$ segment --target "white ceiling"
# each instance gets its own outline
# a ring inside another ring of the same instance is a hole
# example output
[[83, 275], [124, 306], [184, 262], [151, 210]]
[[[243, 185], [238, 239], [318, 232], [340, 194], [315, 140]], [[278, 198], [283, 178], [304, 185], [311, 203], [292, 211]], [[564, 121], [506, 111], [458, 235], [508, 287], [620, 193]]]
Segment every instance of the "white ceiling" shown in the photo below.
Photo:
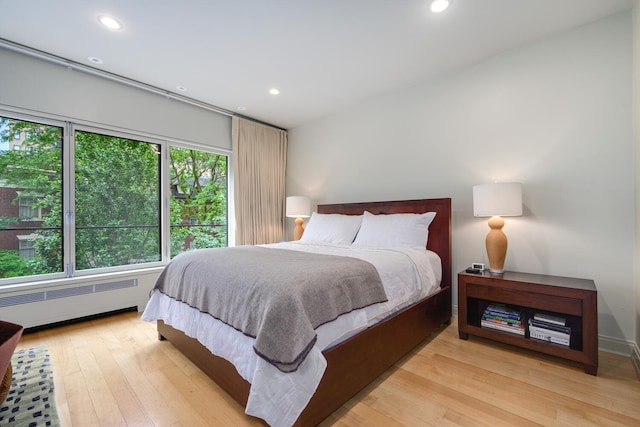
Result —
[[[631, 9], [633, 0], [453, 0], [449, 9], [437, 16], [429, 12], [428, 0], [181, 0], [23, 0], [1, 2], [0, 38], [110, 72], [285, 128], [291, 128], [339, 110], [347, 109], [368, 98], [417, 84], [456, 68], [462, 67], [536, 39]], [[96, 20], [99, 14], [109, 14], [120, 20], [125, 28], [117, 31], [107, 30]], [[100, 57], [105, 63], [97, 66], [88, 60], [89, 56]], [[275, 97], [267, 92], [274, 86], [281, 91]], [[187, 92], [177, 91], [176, 86], [186, 86]]]

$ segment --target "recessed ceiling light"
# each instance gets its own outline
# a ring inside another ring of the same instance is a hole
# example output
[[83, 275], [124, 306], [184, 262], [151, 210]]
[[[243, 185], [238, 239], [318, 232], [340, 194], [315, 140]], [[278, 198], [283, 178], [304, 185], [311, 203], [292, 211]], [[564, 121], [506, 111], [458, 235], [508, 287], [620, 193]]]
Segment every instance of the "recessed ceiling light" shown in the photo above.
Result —
[[122, 24], [116, 19], [112, 17], [105, 15], [98, 15], [98, 20], [105, 26], [110, 29], [115, 30], [119, 30], [122, 28]]
[[187, 87], [180, 85], [175, 87], [177, 88], [176, 89], [180, 91], [185, 92], [188, 90]]
[[239, 106], [238, 105], [237, 110], [241, 111], [245, 111], [246, 109], [247, 108], [243, 106]]
[[448, 8], [451, 2], [451, 0], [433, 0], [431, 3], [430, 8], [433, 13], [438, 13], [442, 12]]
[[278, 89], [274, 88], [273, 88], [269, 90], [269, 93], [273, 95], [277, 95], [281, 92]]
[[93, 63], [98, 65], [103, 64], [103, 60], [99, 58], [94, 56], [90, 56], [89, 58], [88, 56], [88, 60]]

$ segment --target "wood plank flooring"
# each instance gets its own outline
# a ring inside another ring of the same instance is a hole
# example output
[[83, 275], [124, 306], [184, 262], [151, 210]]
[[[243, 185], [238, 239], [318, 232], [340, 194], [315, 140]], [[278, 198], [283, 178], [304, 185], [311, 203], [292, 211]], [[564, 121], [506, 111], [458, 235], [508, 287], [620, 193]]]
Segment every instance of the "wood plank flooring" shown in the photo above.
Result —
[[[581, 365], [476, 338], [465, 341], [458, 339], [455, 319], [451, 325], [421, 345], [323, 422], [324, 426], [640, 426], [640, 384], [629, 358], [600, 352], [600, 365], [597, 377], [584, 374]], [[26, 334], [17, 348], [45, 345], [49, 350], [54, 368], [57, 407], [63, 427], [112, 426], [262, 426], [260, 421], [246, 416], [240, 407], [169, 343], [158, 341], [154, 325], [139, 320], [139, 313], [130, 312]]]

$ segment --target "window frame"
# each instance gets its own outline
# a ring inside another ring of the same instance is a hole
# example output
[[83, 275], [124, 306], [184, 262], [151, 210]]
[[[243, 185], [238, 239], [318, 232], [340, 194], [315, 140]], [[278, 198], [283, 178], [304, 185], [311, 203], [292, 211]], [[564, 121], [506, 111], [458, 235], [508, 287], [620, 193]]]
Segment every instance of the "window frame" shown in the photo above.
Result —
[[[159, 201], [158, 205], [160, 209], [159, 226], [160, 250], [160, 260], [141, 263], [81, 270], [76, 270], [76, 244], [75, 204], [65, 205], [65, 217], [69, 224], [69, 235], [67, 240], [69, 244], [69, 261], [66, 277], [82, 277], [114, 272], [122, 272], [164, 266], [167, 261], [164, 248], [166, 244], [164, 229], [164, 217], [168, 216], [162, 202], [166, 192], [164, 174], [164, 160], [161, 160], [159, 167]], [[75, 131], [99, 134], [117, 138], [121, 138], [159, 145], [162, 159], [166, 150], [166, 141], [140, 134], [120, 131], [107, 126], [97, 127], [69, 122], [70, 134], [69, 155], [70, 160], [69, 185], [70, 200], [75, 200]]]
[[[62, 169], [61, 175], [62, 185], [62, 209], [64, 212], [65, 202], [68, 198], [68, 190], [64, 184], [68, 173], [67, 169], [68, 165], [65, 161], [65, 146], [68, 145], [68, 122], [63, 120], [44, 115], [42, 116], [8, 110], [0, 109], [0, 116], [9, 119], [36, 123], [48, 126], [60, 128], [62, 132], [62, 145], [63, 147], [61, 155]], [[65, 269], [68, 253], [66, 249], [65, 230], [65, 222], [63, 219], [62, 224], [62, 236], [63, 242], [62, 253], [62, 263], [60, 272], [24, 276], [20, 276], [0, 279], [0, 289], [9, 285], [48, 281], [60, 279], [65, 277]], [[21, 221], [29, 219], [20, 218]]]

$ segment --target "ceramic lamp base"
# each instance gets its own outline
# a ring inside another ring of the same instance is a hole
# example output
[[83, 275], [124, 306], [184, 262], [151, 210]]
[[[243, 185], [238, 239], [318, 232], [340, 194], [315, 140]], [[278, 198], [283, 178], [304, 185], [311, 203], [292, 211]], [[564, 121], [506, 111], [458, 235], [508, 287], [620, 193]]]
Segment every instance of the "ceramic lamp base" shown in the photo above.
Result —
[[303, 218], [296, 218], [295, 221], [296, 227], [295, 225], [294, 232], [294, 240], [300, 240], [303, 234], [304, 230], [303, 225], [302, 227], [303, 222]]
[[504, 225], [504, 219], [498, 216], [492, 216], [488, 222], [490, 229], [491, 229], [486, 238], [486, 247], [488, 259], [489, 259], [490, 273], [498, 275], [504, 273], [504, 264], [508, 245], [507, 238], [502, 229]]

